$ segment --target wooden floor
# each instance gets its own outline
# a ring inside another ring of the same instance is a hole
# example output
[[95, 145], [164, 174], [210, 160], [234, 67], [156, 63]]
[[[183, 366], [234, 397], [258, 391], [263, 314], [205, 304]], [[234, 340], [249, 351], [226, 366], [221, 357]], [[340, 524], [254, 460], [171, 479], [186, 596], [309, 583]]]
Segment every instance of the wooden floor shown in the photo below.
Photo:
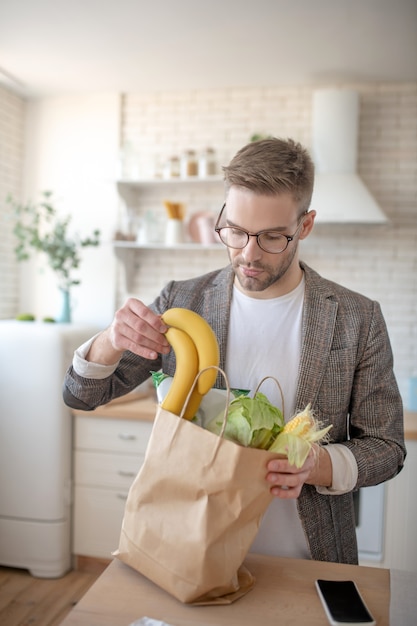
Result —
[[85, 568], [84, 571], [72, 570], [62, 578], [54, 579], [33, 578], [26, 570], [4, 567], [0, 567], [0, 624], [6, 626], [57, 626], [87, 591], [103, 570], [105, 565], [92, 568]]

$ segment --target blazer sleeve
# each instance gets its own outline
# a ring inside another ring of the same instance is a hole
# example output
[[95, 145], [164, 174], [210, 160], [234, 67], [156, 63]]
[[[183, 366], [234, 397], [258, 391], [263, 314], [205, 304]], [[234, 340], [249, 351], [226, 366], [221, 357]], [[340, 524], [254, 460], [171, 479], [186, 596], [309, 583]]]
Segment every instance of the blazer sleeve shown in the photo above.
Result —
[[354, 456], [358, 467], [357, 488], [374, 485], [394, 477], [402, 469], [406, 454], [404, 439], [404, 421], [402, 400], [394, 374], [392, 349], [386, 324], [379, 303], [329, 280], [323, 278], [304, 264], [306, 287], [303, 320], [303, 342], [297, 393], [297, 405], [302, 408], [310, 401], [317, 417], [325, 426], [331, 424], [330, 442], [346, 445]]
[[368, 332], [363, 343], [363, 347], [359, 352], [353, 380], [349, 416], [349, 440], [345, 443], [355, 456], [358, 466], [358, 487], [376, 484], [393, 477], [402, 469], [406, 454], [404, 438], [404, 426], [403, 405], [393, 370], [393, 356], [387, 328], [379, 304], [373, 301], [371, 319]]
[[[123, 355], [115, 371], [109, 376], [103, 379], [85, 378], [76, 373], [71, 363], [66, 373], [63, 385], [63, 397], [66, 404], [74, 409], [91, 410], [131, 391], [150, 377], [152, 371], [157, 371], [161, 369], [167, 374], [172, 376], [175, 372], [175, 356], [172, 350], [168, 355], [160, 356], [155, 360], [148, 360], [134, 354], [127, 350]], [[228, 308], [233, 277], [230, 267], [220, 270], [216, 270], [205, 275], [184, 281], [170, 281], [161, 291], [150, 307], [155, 313], [160, 314], [172, 307], [184, 307], [195, 311], [206, 318], [215, 331], [220, 343], [222, 353], [225, 346], [228, 315]]]

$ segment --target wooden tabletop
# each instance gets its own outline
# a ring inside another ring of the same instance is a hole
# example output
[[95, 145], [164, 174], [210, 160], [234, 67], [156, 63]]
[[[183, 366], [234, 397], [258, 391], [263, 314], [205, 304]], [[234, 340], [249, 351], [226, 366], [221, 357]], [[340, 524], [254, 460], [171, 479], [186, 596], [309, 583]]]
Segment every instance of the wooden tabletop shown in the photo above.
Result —
[[131, 568], [115, 559], [65, 619], [60, 626], [127, 626], [144, 616], [163, 621], [174, 626], [252, 626], [257, 623], [266, 626], [276, 626], [280, 624], [287, 626], [326, 626], [327, 620], [313, 584], [317, 578], [340, 580], [351, 579], [356, 582], [363, 597], [379, 626], [389, 626], [390, 596], [390, 572], [386, 569], [248, 554], [245, 564], [256, 579], [255, 587], [233, 604], [225, 606], [190, 606], [181, 603]]

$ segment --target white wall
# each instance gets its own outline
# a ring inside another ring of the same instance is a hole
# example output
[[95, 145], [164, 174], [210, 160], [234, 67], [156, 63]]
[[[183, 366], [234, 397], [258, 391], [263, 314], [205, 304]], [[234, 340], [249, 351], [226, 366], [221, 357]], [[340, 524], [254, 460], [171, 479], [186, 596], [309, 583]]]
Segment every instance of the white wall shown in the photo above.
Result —
[[[117, 198], [114, 184], [119, 137], [119, 98], [117, 94], [96, 94], [53, 98], [27, 103], [26, 134], [26, 157], [25, 161], [23, 199], [38, 200], [40, 191], [49, 190], [54, 192], [57, 207], [64, 215], [71, 213], [73, 229], [82, 236], [90, 235], [95, 228], [100, 228], [102, 243], [99, 248], [86, 248], [82, 250], [82, 261], [79, 274], [81, 284], [72, 288], [74, 322], [98, 324], [103, 327], [110, 322], [114, 311], [115, 277], [115, 260], [110, 242], [112, 238], [117, 218]], [[31, 311], [38, 317], [57, 315], [59, 310], [59, 293], [56, 287], [56, 280], [44, 261], [39, 260], [36, 268], [33, 263], [22, 266], [20, 310]]]
[[24, 121], [25, 103], [18, 95], [0, 86], [0, 235], [0, 320], [15, 316], [18, 303], [18, 270], [14, 254], [15, 239], [13, 233], [13, 222], [10, 218], [6, 204], [6, 199], [9, 194], [14, 198], [19, 198], [21, 184], [22, 164], [24, 149]]

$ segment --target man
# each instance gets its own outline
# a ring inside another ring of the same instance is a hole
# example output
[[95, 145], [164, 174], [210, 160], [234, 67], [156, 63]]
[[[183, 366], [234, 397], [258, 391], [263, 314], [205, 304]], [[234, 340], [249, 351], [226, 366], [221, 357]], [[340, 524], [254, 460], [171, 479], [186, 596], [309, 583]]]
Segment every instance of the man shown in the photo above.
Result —
[[[307, 237], [313, 229], [315, 211], [309, 211], [314, 179], [314, 166], [306, 150], [293, 140], [266, 139], [242, 147], [225, 169], [226, 200], [215, 228], [228, 250], [230, 266], [195, 279], [169, 283], [149, 308], [133, 297], [117, 312], [111, 326], [79, 349], [65, 378], [64, 397], [68, 405], [76, 408], [91, 409], [129, 391], [149, 377], [149, 371], [160, 368], [171, 376], [175, 370], [175, 358], [163, 333], [168, 330], [159, 317], [167, 308], [180, 307], [192, 309], [204, 317], [212, 327], [219, 341], [222, 368], [226, 371], [231, 387], [254, 390], [264, 376], [273, 376], [279, 380], [284, 392], [286, 420], [309, 403], [323, 427], [332, 423], [329, 445], [314, 448], [300, 470], [283, 459], [270, 461], [266, 469], [266, 481], [275, 497], [253, 548], [287, 556], [351, 563], [358, 563], [352, 490], [389, 480], [401, 470], [405, 457], [402, 404], [393, 372], [393, 358], [386, 326], [378, 303], [322, 278], [299, 259], [299, 242]], [[261, 389], [275, 405], [281, 406], [280, 397], [272, 381]]]

